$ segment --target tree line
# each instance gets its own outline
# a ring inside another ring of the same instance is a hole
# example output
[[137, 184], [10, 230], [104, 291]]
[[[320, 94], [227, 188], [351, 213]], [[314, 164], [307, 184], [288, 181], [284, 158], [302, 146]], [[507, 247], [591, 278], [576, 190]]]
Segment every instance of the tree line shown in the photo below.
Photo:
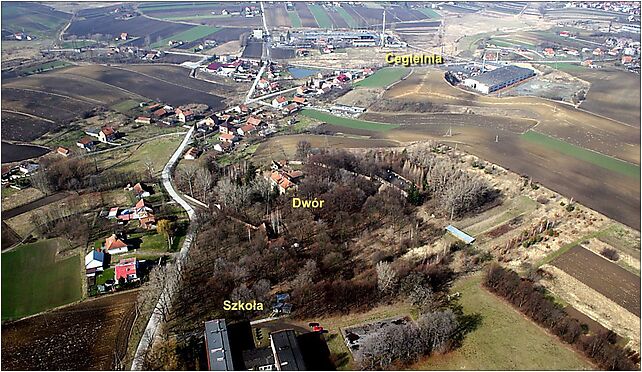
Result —
[[639, 354], [616, 344], [617, 336], [613, 331], [599, 331], [594, 334], [586, 332], [579, 320], [570, 316], [542, 292], [532, 281], [521, 277], [514, 271], [504, 268], [497, 264], [493, 264], [488, 267], [483, 283], [490, 291], [504, 298], [514, 305], [517, 309], [542, 326], [546, 328], [565, 342], [569, 344], [592, 360], [600, 369], [615, 370], [632, 370], [639, 369], [638, 365], [640, 360]]

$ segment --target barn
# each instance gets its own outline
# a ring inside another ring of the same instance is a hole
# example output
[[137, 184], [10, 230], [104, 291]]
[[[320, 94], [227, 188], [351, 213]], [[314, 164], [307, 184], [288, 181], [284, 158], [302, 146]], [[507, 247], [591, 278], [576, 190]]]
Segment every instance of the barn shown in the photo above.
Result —
[[471, 77], [464, 80], [464, 85], [474, 89], [484, 94], [488, 94], [501, 89], [512, 85], [534, 76], [535, 72], [531, 69], [514, 66], [504, 66], [488, 72], [483, 73], [477, 76]]

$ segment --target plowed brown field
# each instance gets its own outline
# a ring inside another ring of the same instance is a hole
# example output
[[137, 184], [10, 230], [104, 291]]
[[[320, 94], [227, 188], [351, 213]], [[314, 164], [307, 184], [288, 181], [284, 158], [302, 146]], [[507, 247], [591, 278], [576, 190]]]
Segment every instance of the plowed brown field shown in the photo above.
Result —
[[640, 278], [626, 270], [590, 251], [579, 246], [575, 246], [552, 262], [552, 264], [613, 301], [634, 314], [640, 317]]

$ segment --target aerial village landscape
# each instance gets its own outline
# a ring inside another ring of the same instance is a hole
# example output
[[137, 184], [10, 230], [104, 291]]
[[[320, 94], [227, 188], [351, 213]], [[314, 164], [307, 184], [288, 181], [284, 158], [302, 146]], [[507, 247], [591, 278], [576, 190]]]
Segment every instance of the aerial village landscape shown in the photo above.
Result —
[[248, 1], [244, 2], [2, 2], [2, 257], [2, 363], [5, 370], [640, 370], [640, 2], [343, 2]]

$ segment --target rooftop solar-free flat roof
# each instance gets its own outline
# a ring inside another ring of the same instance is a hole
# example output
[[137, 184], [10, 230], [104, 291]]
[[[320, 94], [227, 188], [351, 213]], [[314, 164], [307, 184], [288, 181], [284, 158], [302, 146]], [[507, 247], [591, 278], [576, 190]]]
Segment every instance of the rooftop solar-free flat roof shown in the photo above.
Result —
[[215, 320], [207, 321], [205, 324], [205, 338], [207, 351], [209, 370], [214, 371], [229, 371], [234, 370], [226, 324], [224, 319], [217, 319]]
[[472, 79], [478, 82], [486, 85], [490, 87], [515, 79], [519, 77], [533, 75], [534, 71], [530, 69], [516, 66], [504, 66], [496, 69], [492, 71], [486, 72], [477, 76], [473, 77]]

